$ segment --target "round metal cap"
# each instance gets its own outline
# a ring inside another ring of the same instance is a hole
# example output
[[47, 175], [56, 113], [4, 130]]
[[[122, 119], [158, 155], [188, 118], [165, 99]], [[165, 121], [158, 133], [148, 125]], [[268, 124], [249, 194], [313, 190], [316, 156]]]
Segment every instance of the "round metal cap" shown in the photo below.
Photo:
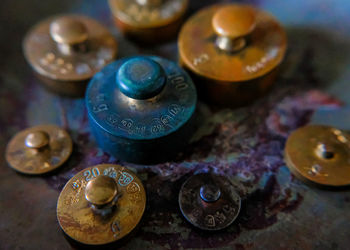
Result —
[[[130, 233], [139, 223], [143, 215], [146, 204], [146, 194], [142, 183], [135, 173], [120, 165], [108, 164], [100, 164], [83, 170], [70, 179], [60, 193], [57, 204], [57, 218], [61, 228], [71, 238], [78, 242], [89, 245], [101, 245], [111, 243], [121, 239]], [[97, 212], [90, 202], [102, 204], [103, 203], [108, 203], [112, 197], [114, 198], [116, 194], [116, 190], [118, 190], [118, 198], [112, 206], [103, 206], [99, 208]]]
[[9, 142], [6, 149], [6, 159], [9, 165], [14, 169], [22, 173], [29, 174], [41, 174], [49, 172], [60, 166], [67, 161], [72, 152], [72, 141], [68, 133], [64, 130], [54, 125], [41, 125], [26, 129], [16, 134]]
[[87, 184], [86, 188], [85, 189], [85, 199], [94, 205], [98, 206], [102, 206], [107, 204], [113, 201], [116, 196], [118, 191], [117, 189], [117, 185], [114, 179], [108, 176], [102, 175], [100, 175], [95, 178], [91, 179]]
[[304, 181], [316, 184], [330, 186], [344, 186], [350, 184], [350, 135], [346, 132], [333, 127], [318, 125], [308, 125], [294, 131], [288, 138], [285, 148], [285, 156], [286, 164], [293, 174]]
[[236, 192], [231, 182], [226, 177], [210, 174], [199, 174], [191, 177], [182, 185], [179, 196], [179, 201], [180, 209], [185, 218], [193, 225], [204, 230], [220, 230], [229, 226], [237, 217], [239, 213], [241, 205], [241, 201], [240, 197]]
[[118, 87], [122, 93], [131, 98], [138, 99], [147, 99], [155, 96], [159, 94], [164, 87], [166, 82], [165, 75], [164, 71], [159, 63], [149, 58], [145, 57], [136, 57], [128, 60], [119, 68], [116, 79]]
[[36, 148], [36, 149], [44, 147], [48, 145], [49, 141], [49, 136], [46, 132], [42, 131], [37, 131], [30, 133], [26, 136], [25, 141], [25, 145], [29, 148]]
[[202, 199], [203, 200], [207, 202], [213, 202], [217, 201], [220, 197], [221, 196], [221, 192], [220, 188], [216, 185], [208, 184], [204, 184], [200, 189], [200, 196]]
[[213, 27], [215, 31], [219, 36], [223, 36], [228, 37], [233, 39], [247, 35], [253, 31], [256, 25], [256, 21], [255, 10], [251, 7], [244, 5], [228, 5], [221, 8], [217, 11], [213, 17], [212, 22]]
[[58, 43], [71, 44], [76, 44], [81, 43], [87, 40], [88, 38], [88, 31], [84, 24], [79, 19], [72, 16], [61, 16], [63, 17], [59, 17], [53, 21], [50, 25], [50, 34], [53, 40]]

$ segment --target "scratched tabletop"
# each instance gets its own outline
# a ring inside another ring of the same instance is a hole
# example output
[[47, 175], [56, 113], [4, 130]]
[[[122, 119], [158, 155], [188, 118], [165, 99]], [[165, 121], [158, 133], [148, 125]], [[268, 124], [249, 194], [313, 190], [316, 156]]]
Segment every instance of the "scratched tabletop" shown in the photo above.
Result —
[[[90, 131], [83, 99], [73, 99], [61, 97], [48, 92], [41, 86], [23, 57], [21, 44], [26, 31], [43, 18], [60, 13], [79, 13], [94, 17], [107, 26], [119, 42], [119, 58], [139, 54], [154, 54], [177, 61], [176, 41], [157, 46], [145, 48], [126, 40], [114, 26], [106, 1], [96, 0], [22, 1], [2, 0], [0, 10], [0, 204], [0, 249], [72, 249], [61, 230], [56, 219], [56, 204], [58, 196], [64, 185], [70, 178], [83, 169], [101, 163], [115, 163], [127, 166], [136, 171], [147, 189], [147, 207], [142, 223], [134, 235], [119, 247], [123, 249], [327, 249], [350, 249], [350, 189], [334, 190], [324, 190], [306, 185], [291, 175], [283, 160], [283, 151], [286, 139], [293, 130], [310, 122], [327, 124], [350, 130], [350, 110], [347, 106], [350, 98], [350, 2], [346, 0], [295, 0], [291, 1], [271, 0], [252, 0], [246, 2], [267, 10], [276, 16], [287, 30], [289, 46], [287, 55], [274, 88], [268, 95], [247, 107], [233, 110], [214, 107], [199, 102], [198, 109], [200, 124], [189, 146], [171, 162], [144, 166], [126, 163], [112, 157], [100, 150], [95, 143]], [[191, 175], [204, 172], [212, 172], [226, 175], [231, 179], [242, 199], [242, 210], [236, 221], [225, 230], [216, 233], [197, 230], [184, 219], [178, 207], [178, 194], [182, 183]], [[48, 123], [60, 125], [70, 133], [74, 142], [74, 151], [68, 163], [53, 174], [39, 177], [30, 177], [19, 174], [9, 168], [4, 159], [4, 151], [7, 142], [15, 133], [29, 126]], [[201, 8], [215, 2], [191, 0], [189, 15]]]

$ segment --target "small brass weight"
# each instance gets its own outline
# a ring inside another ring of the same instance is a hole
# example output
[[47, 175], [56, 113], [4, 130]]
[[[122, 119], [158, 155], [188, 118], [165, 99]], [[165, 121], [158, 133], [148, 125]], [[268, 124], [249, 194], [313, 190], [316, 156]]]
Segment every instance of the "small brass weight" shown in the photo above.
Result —
[[67, 161], [72, 152], [72, 140], [68, 133], [55, 125], [41, 125], [29, 128], [28, 128], [17, 133], [9, 142], [6, 149], [6, 159], [9, 165], [14, 169], [19, 172], [26, 174], [34, 175], [47, 173], [56, 169]]
[[74, 96], [82, 96], [84, 92], [88, 80], [104, 66], [115, 58], [117, 50], [117, 44], [114, 38], [104, 26], [92, 19], [84, 16], [74, 15], [64, 15], [60, 16], [55, 16], [41, 22], [32, 28], [26, 36], [23, 43], [24, 54], [28, 62], [44, 85], [54, 92], [65, 95]]
[[183, 17], [187, 9], [188, 4], [188, 0], [109, 0], [108, 2], [116, 24], [119, 29], [126, 35], [131, 38], [140, 42], [144, 45], [146, 43], [151, 45], [152, 44], [169, 40], [176, 37], [176, 35], [182, 23]]
[[124, 237], [128, 234], [137, 226], [141, 219], [145, 209], [146, 201], [146, 194], [142, 183], [136, 175], [126, 168], [118, 165], [106, 164], [102, 164], [93, 167], [87, 168], [80, 172], [67, 182], [59, 197], [57, 205], [57, 216], [60, 226], [67, 235], [76, 241], [88, 245], [100, 245], [112, 243]]

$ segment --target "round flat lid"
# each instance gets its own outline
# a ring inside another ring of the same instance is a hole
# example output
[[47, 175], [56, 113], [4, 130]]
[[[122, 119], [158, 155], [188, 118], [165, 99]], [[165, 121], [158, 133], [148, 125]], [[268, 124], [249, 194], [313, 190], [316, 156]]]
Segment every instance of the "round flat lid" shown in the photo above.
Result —
[[180, 209], [185, 218], [193, 225], [204, 230], [220, 230], [229, 226], [237, 217], [239, 213], [241, 205], [241, 201], [240, 197], [236, 192], [231, 182], [226, 177], [210, 174], [199, 174], [191, 177], [183, 184], [179, 194], [179, 201]]
[[[115, 136], [131, 139], [142, 140], [150, 140], [168, 135], [176, 131], [189, 121], [195, 110], [197, 99], [196, 90], [192, 81], [186, 72], [173, 62], [156, 56], [139, 56], [122, 59], [108, 65], [93, 77], [89, 84], [86, 94], [86, 104], [90, 118], [94, 123], [107, 132]], [[143, 87], [147, 84], [147, 88]]]
[[6, 160], [11, 167], [17, 171], [26, 174], [43, 174], [51, 171], [57, 168], [67, 161], [72, 152], [72, 140], [68, 133], [64, 130], [54, 125], [41, 125], [29, 128], [28, 128], [17, 133], [9, 142], [6, 149]]
[[[235, 4], [223, 4], [212, 6], [204, 9], [193, 15], [183, 26], [179, 35], [178, 43], [180, 58], [187, 68], [199, 75], [203, 77], [219, 81], [234, 82], [251, 80], [264, 75], [270, 72], [280, 64], [284, 57], [287, 45], [287, 38], [284, 30], [273, 16], [264, 11], [243, 5]], [[244, 48], [235, 52], [229, 52], [219, 49], [216, 45], [215, 41], [219, 35], [225, 37], [241, 37], [247, 35], [249, 36], [244, 37], [246, 44]], [[243, 12], [238, 12], [234, 10], [237, 6], [248, 9]], [[238, 17], [237, 13], [241, 13]]]
[[184, 15], [188, 5], [188, 0], [109, 0], [109, 5], [113, 14], [116, 17], [125, 23], [138, 28], [153, 28], [167, 25], [177, 20]]
[[[142, 183], [138, 177], [131, 171], [126, 168], [119, 165], [107, 164], [100, 164], [83, 170], [70, 179], [62, 190], [58, 199], [57, 208], [57, 219], [63, 231], [71, 238], [81, 243], [89, 245], [101, 245], [111, 243], [121, 239], [131, 232], [139, 223], [145, 210], [146, 202], [146, 194]], [[107, 200], [110, 201], [112, 196], [117, 198], [114, 207], [108, 207], [105, 213], [98, 214], [93, 209], [92, 205], [105, 204]], [[105, 190], [107, 194], [99, 192]]]
[[313, 125], [308, 125], [294, 131], [288, 138], [285, 148], [285, 158], [287, 165], [293, 174], [294, 173], [301, 180], [321, 185], [332, 186], [344, 186], [350, 184], [350, 135], [346, 132], [329, 126]]
[[[62, 15], [49, 18], [39, 23], [30, 30], [24, 39], [23, 46], [25, 56], [28, 62], [37, 73], [52, 80], [65, 81], [81, 81], [89, 79], [103, 67], [115, 58], [117, 51], [117, 44], [111, 33], [102, 25], [93, 19], [84, 16], [76, 15]], [[74, 53], [62, 53], [58, 46], [76, 46], [80, 43], [84, 43], [84, 51], [74, 51]]]

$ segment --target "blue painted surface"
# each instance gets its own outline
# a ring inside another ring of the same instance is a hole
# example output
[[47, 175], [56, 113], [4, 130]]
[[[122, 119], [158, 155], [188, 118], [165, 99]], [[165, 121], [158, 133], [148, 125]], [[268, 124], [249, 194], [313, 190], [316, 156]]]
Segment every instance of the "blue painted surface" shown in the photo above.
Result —
[[116, 82], [121, 92], [127, 96], [134, 99], [141, 99], [139, 100], [148, 99], [154, 97], [161, 92], [165, 85], [166, 78], [165, 73], [161, 66], [155, 61], [147, 57], [142, 56], [138, 56], [130, 59], [121, 65], [116, 75]]
[[130, 59], [128, 58], [120, 59], [108, 65], [93, 77], [88, 86], [86, 93], [86, 102], [89, 118], [100, 128], [113, 136], [137, 140], [149, 140], [163, 137], [176, 131], [189, 121], [194, 113], [197, 101], [197, 97], [195, 87], [191, 79], [187, 73], [176, 64], [166, 59], [154, 56], [150, 58], [161, 65], [165, 73], [167, 81], [162, 92], [158, 95], [156, 100], [136, 100], [125, 96], [119, 89], [115, 82], [116, 74], [121, 66]]
[[[118, 158], [131, 162], [137, 162], [141, 163], [157, 161], [157, 159], [182, 151], [190, 138], [192, 129], [186, 126], [192, 127], [192, 119], [196, 107], [197, 99], [195, 86], [186, 72], [173, 62], [159, 57], [145, 56], [120, 59], [108, 65], [93, 77], [88, 86], [86, 93], [86, 104], [92, 131], [100, 147], [105, 151]], [[148, 100], [144, 97], [153, 97]]]

